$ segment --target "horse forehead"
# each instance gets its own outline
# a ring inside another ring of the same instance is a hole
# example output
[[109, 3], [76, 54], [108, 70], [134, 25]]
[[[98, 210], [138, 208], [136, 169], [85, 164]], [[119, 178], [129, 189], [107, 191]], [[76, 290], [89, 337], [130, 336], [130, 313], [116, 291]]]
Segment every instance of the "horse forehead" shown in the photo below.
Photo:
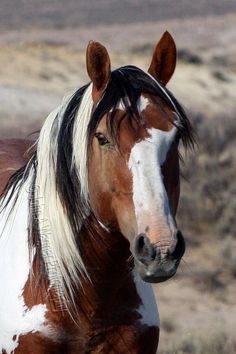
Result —
[[178, 118], [177, 114], [158, 96], [150, 96], [146, 94], [142, 94], [139, 99], [137, 103], [140, 114], [141, 114], [146, 126], [149, 128], [153, 128], [167, 132], [173, 129], [173, 123], [177, 122]]
[[[173, 127], [173, 123], [178, 120], [178, 116], [160, 97], [156, 96], [151, 96], [143, 92], [139, 97], [136, 102], [138, 111], [142, 118], [144, 122], [144, 126], [148, 128], [155, 128], [159, 130], [169, 132]], [[119, 100], [116, 107], [118, 109], [117, 118], [123, 117], [126, 109], [122, 100]], [[144, 129], [139, 129], [139, 135], [140, 133], [139, 139], [146, 138], [148, 134]]]
[[140, 147], [136, 150], [145, 150], [147, 154], [151, 150], [158, 152], [160, 162], [163, 163], [167, 153], [171, 146], [175, 138], [177, 130], [176, 126], [178, 125], [178, 116], [163, 100], [158, 97], [150, 96], [147, 94], [142, 94], [139, 98], [137, 102], [137, 107], [142, 117], [144, 124], [139, 130], [138, 139], [134, 141], [131, 151], [136, 149], [133, 147]]
[[[116, 120], [121, 122], [119, 130], [120, 150], [129, 154], [133, 146], [139, 142], [147, 139], [151, 136], [155, 135], [155, 139], [150, 139], [157, 145], [168, 145], [167, 150], [173, 134], [161, 134], [175, 131], [173, 124], [177, 119], [177, 116], [170, 107], [168, 107], [164, 101], [158, 97], [151, 96], [144, 93], [139, 96], [137, 100], [137, 108], [142, 118], [143, 122], [140, 124], [134, 119], [132, 123], [132, 129], [130, 129], [130, 120], [124, 119], [125, 109], [126, 109], [122, 100], [118, 101], [116, 108], [117, 109], [116, 116]], [[108, 116], [104, 115], [99, 124], [99, 130], [106, 134], [107, 130], [107, 122]]]

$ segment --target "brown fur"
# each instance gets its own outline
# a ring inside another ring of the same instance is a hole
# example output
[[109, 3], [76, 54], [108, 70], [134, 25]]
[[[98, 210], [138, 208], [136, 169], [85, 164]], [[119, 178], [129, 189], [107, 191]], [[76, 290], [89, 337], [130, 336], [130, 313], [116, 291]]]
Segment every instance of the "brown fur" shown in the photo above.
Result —
[[95, 103], [97, 103], [104, 91], [109, 81], [110, 75], [110, 59], [106, 48], [99, 43], [92, 41], [90, 41], [87, 48], [86, 60], [87, 66], [87, 71], [90, 78], [93, 83], [93, 89], [92, 93], [93, 97]]
[[151, 75], [161, 82], [164, 85], [166, 85], [172, 76], [174, 72], [176, 64], [176, 48], [175, 43], [170, 33], [166, 31], [156, 46], [153, 55], [152, 61], [148, 71]]
[[32, 141], [28, 140], [12, 139], [5, 139], [0, 141], [0, 194], [2, 193], [5, 186], [10, 176], [26, 163], [29, 159], [30, 155], [29, 149], [32, 145]]
[[[47, 286], [42, 284], [36, 288], [32, 288], [32, 281], [28, 281], [25, 288], [24, 295], [26, 306], [30, 308], [35, 304], [46, 303], [48, 311], [47, 318], [49, 322], [56, 329], [55, 342], [44, 338], [38, 334], [24, 335], [21, 342], [22, 348], [30, 348], [30, 342], [37, 346], [37, 353], [61, 353], [65, 354], [100, 353], [155, 353], [158, 342], [159, 329], [155, 327], [149, 327], [138, 323], [139, 316], [136, 310], [140, 303], [140, 299], [138, 295], [130, 272], [132, 264], [126, 262], [130, 255], [129, 244], [121, 234], [101, 233], [99, 225], [95, 226], [96, 234], [94, 238], [88, 237], [87, 230], [82, 230], [80, 237], [86, 267], [91, 277], [91, 282], [83, 280], [82, 285], [83, 290], [78, 294], [77, 301], [78, 315], [74, 317], [77, 324], [69, 317], [59, 310], [57, 296], [52, 291], [48, 297], [46, 291]], [[37, 264], [33, 265], [37, 275]], [[97, 223], [94, 219], [90, 223]]]

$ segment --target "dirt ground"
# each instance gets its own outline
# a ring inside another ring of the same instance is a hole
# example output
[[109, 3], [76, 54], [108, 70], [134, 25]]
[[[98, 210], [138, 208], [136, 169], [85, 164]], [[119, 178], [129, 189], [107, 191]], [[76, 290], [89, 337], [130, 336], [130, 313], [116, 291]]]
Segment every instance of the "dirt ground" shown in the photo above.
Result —
[[[7, 1], [1, 1], [0, 17], [2, 30], [0, 34], [0, 137], [17, 136], [25, 136], [40, 127], [47, 114], [60, 103], [62, 97], [89, 80], [85, 70], [85, 49], [89, 39], [100, 40], [110, 50], [113, 67], [129, 64], [134, 64], [144, 69], [148, 67], [153, 46], [167, 28], [175, 38], [179, 52], [178, 66], [169, 87], [186, 109], [198, 133], [199, 148], [193, 153], [188, 153], [183, 171], [187, 179], [182, 181], [182, 195], [178, 219], [187, 240], [187, 251], [177, 276], [173, 280], [154, 286], [161, 318], [161, 335], [159, 353], [236, 354], [235, 330], [236, 326], [236, 252], [235, 214], [236, 210], [235, 156], [236, 140], [236, 5], [235, 1], [201, 1], [199, 7], [181, 15], [181, 10], [171, 11], [167, 4], [173, 5], [174, 1], [159, 2], [163, 11], [164, 21], [160, 15], [157, 21], [145, 15], [142, 23], [137, 12], [139, 1], [127, 1], [132, 20], [124, 20], [121, 27], [119, 20], [102, 24], [100, 18], [101, 14], [97, 8], [93, 15], [98, 19], [92, 23], [81, 22], [78, 26], [73, 16], [70, 24], [62, 16], [64, 9], [62, 5], [56, 10], [44, 0], [34, 16], [38, 14], [37, 21], [29, 16], [32, 12], [33, 1], [26, 2], [22, 0], [18, 2], [28, 10], [21, 7], [10, 20], [5, 20], [9, 10]], [[83, 10], [85, 15], [95, 5], [84, 2]], [[69, 1], [69, 9], [74, 9], [74, 1]], [[181, 1], [183, 8], [188, 1]], [[149, 7], [154, 2], [148, 0]], [[116, 10], [117, 18], [120, 10]]]

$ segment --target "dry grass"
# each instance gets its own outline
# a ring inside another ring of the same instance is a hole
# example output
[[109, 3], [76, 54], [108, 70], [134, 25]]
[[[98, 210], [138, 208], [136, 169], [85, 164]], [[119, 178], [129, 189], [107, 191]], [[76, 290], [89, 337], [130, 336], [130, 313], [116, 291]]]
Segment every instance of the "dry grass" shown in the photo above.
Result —
[[164, 349], [159, 349], [157, 354], [235, 354], [236, 350], [236, 341], [229, 337], [228, 334], [219, 330], [218, 332], [214, 333], [210, 333], [206, 336], [188, 336], [181, 338], [176, 342], [171, 342], [166, 345]]

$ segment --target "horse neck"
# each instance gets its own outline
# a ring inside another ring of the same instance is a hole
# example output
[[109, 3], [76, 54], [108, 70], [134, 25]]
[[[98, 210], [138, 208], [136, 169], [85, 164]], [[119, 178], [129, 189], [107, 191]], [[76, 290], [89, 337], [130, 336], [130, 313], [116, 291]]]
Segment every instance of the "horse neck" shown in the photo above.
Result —
[[[119, 311], [124, 304], [129, 305], [131, 310], [139, 301], [135, 287], [132, 270], [133, 269], [131, 253], [129, 249], [129, 243], [121, 233], [117, 232], [110, 232], [101, 227], [94, 216], [89, 218], [82, 227], [78, 239], [78, 246], [83, 257], [83, 261], [87, 270], [90, 279], [80, 276], [81, 284], [78, 288], [74, 299], [79, 322], [81, 321], [89, 327], [91, 323], [95, 327], [96, 319], [105, 323], [109, 321], [107, 312]], [[35, 299], [39, 303], [46, 301], [48, 307], [52, 313], [56, 312], [58, 315], [58, 319], [63, 317], [67, 324], [71, 319], [70, 314], [66, 315], [67, 311], [60, 315], [60, 300], [56, 292], [50, 288], [50, 281], [45, 277], [40, 277], [40, 265], [36, 257], [33, 264], [34, 274], [39, 274], [39, 278], [33, 277], [27, 284], [25, 290], [25, 296], [27, 300], [27, 305], [31, 308], [35, 303]], [[31, 281], [36, 282], [36, 287], [30, 285]], [[116, 300], [116, 305], [114, 308], [114, 297]], [[32, 287], [35, 292], [32, 297]], [[47, 295], [49, 290], [50, 296]]]
[[94, 217], [90, 217], [86, 223], [82, 228], [79, 237], [79, 247], [87, 270], [91, 280], [91, 284], [96, 292], [100, 284], [104, 287], [107, 283], [108, 286], [119, 287], [122, 282], [126, 280], [127, 276], [132, 271], [131, 256], [129, 243], [121, 233], [107, 230], [100, 225]]
[[133, 292], [136, 296], [132, 272], [131, 254], [129, 248], [129, 244], [122, 234], [115, 232], [111, 232], [104, 230], [95, 220], [90, 220], [90, 226], [89, 231], [85, 227], [81, 229], [80, 238], [80, 248], [84, 258], [84, 262], [91, 280], [92, 281], [82, 280], [82, 290], [78, 297], [78, 305], [80, 309], [94, 320], [94, 316], [100, 318], [104, 316], [107, 317], [107, 310], [114, 308], [114, 297], [116, 300], [116, 308], [119, 312], [119, 300], [121, 305], [128, 301], [133, 297]]
[[[64, 332], [75, 339], [75, 346], [86, 348], [95, 348], [94, 353], [97, 347], [106, 348], [106, 342], [109, 343], [109, 353], [110, 351], [110, 345], [114, 346], [114, 352], [129, 352], [126, 340], [119, 342], [123, 337], [130, 341], [130, 347], [144, 341], [143, 336], [149, 328], [145, 323], [143, 329], [140, 320], [143, 316], [139, 309], [142, 303], [134, 276], [131, 254], [129, 248], [129, 244], [122, 234], [115, 232], [107, 232], [93, 218], [88, 220], [90, 227], [83, 226], [79, 236], [79, 247], [91, 281], [85, 278], [81, 278], [81, 286], [77, 291], [75, 298], [76, 311], [70, 313], [66, 311], [61, 311], [58, 307], [58, 296], [47, 280], [43, 279], [43, 284], [37, 283], [41, 286], [31, 287], [32, 283], [28, 282], [24, 290], [25, 304], [30, 308], [36, 304], [46, 303], [48, 321], [58, 328], [59, 334], [62, 327]], [[156, 327], [151, 327], [154, 340], [154, 346], [156, 346]], [[39, 264], [37, 264], [37, 258], [35, 258], [34, 269], [39, 269]], [[36, 288], [36, 294], [32, 297], [32, 288]], [[137, 336], [142, 339], [137, 341]], [[135, 328], [140, 330], [139, 334]], [[136, 351], [143, 352], [146, 350]]]

